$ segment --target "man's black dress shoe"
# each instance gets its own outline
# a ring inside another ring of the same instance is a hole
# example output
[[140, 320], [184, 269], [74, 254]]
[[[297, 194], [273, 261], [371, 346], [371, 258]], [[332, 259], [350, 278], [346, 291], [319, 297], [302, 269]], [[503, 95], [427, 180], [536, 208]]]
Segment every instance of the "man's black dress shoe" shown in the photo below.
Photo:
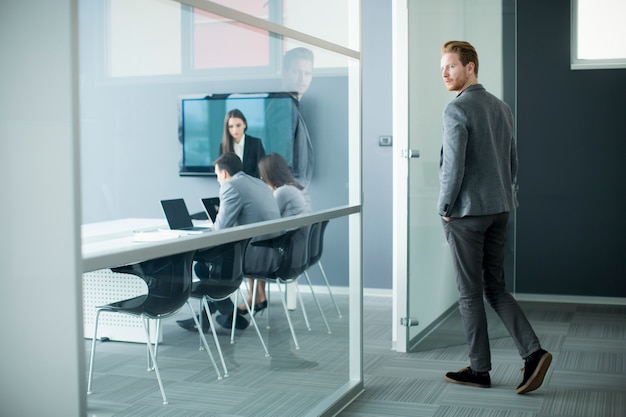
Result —
[[482, 388], [489, 388], [491, 385], [489, 372], [477, 372], [470, 368], [472, 367], [467, 367], [462, 369], [457, 372], [450, 372], [446, 373], [444, 379], [448, 382]]
[[[195, 332], [199, 330], [198, 329], [193, 318], [182, 320], [177, 320], [177, 324], [181, 327], [189, 331]], [[210, 330], [210, 326], [207, 318], [204, 313], [200, 315], [199, 314], [198, 319], [201, 324], [203, 333], [208, 333]]]
[[[224, 314], [216, 316], [216, 321], [223, 327], [227, 329], [232, 329], [232, 314]], [[236, 329], [241, 330], [246, 329], [249, 325], [249, 321], [244, 317], [240, 314], [238, 314], [235, 326]]]
[[524, 394], [535, 390], [541, 386], [552, 360], [552, 355], [548, 352], [542, 349], [541, 349], [528, 356], [525, 360], [525, 367], [523, 368], [524, 374], [522, 383], [517, 387], [516, 394]]

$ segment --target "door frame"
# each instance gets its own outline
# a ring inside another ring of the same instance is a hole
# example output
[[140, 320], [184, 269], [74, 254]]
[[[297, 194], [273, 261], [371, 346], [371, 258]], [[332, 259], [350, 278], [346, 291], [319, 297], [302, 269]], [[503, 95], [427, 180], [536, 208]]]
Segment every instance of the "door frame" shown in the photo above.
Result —
[[[422, 188], [434, 179], [432, 170], [438, 161], [440, 143], [430, 141], [440, 131], [419, 118], [426, 116], [429, 122], [432, 115], [422, 111], [425, 102], [442, 110], [453, 97], [441, 84], [441, 91], [428, 89], [418, 100], [415, 91], [420, 88], [441, 79], [437, 69], [439, 57], [438, 45], [450, 39], [466, 39], [476, 46], [481, 56], [481, 81], [492, 94], [501, 97], [503, 84], [502, 56], [503, 6], [500, 0], [488, 0], [476, 5], [467, 0], [444, 0], [435, 4], [425, 0], [392, 0], [392, 15], [393, 155], [393, 280], [392, 348], [400, 352], [410, 351], [454, 309], [458, 296], [449, 250], [437, 218], [435, 202], [431, 212], [428, 206], [416, 205], [414, 195], [419, 197], [420, 191], [432, 198], [432, 189]], [[414, 163], [405, 153], [415, 147], [424, 154]], [[446, 253], [436, 250], [431, 248], [445, 249]]]
[[408, 220], [406, 211], [408, 206], [408, 199], [407, 186], [410, 159], [402, 157], [402, 149], [409, 149], [408, 125], [408, 50], [408, 7], [407, 0], [392, 0], [392, 50], [393, 138], [393, 220], [392, 283], [393, 302], [392, 323], [392, 349], [401, 352], [407, 352], [407, 334], [408, 328], [400, 326], [400, 318], [408, 315], [408, 298], [399, 294], [408, 294], [408, 255], [406, 250], [408, 239]]

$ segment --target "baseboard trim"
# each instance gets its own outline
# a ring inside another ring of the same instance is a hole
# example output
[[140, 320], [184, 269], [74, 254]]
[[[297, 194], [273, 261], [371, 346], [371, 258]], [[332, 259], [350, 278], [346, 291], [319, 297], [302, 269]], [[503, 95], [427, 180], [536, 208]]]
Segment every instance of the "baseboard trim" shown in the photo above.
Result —
[[[366, 296], [372, 296], [387, 297], [392, 298], [393, 296], [393, 291], [390, 289], [368, 288], [364, 288], [363, 291], [363, 295]], [[334, 289], [333, 287], [333, 291], [334, 293]]]
[[515, 293], [514, 296], [518, 301], [543, 302], [571, 303], [578, 304], [618, 305], [626, 305], [626, 298], [618, 297], [609, 297], [587, 296], [565, 295], [542, 294], [522, 293]]
[[[626, 305], [626, 298], [622, 297], [610, 297], [588, 296], [543, 294], [523, 293], [514, 293], [513, 295], [518, 301], [541, 302], [575, 303], [580, 304], [615, 305]], [[381, 288], [363, 288], [363, 296], [386, 297], [393, 298], [393, 290]], [[341, 286], [330, 286], [334, 295], [349, 295], [349, 288]], [[316, 294], [323, 294], [328, 292], [327, 288], [323, 285], [314, 285], [313, 287]], [[310, 288], [306, 285], [300, 285], [300, 291], [304, 293], [310, 293]]]
[[[393, 292], [391, 289], [369, 288], [363, 288], [363, 296], [371, 296], [386, 297], [390, 298], [393, 296]], [[331, 290], [334, 295], [349, 295], [349, 288], [341, 286], [339, 287], [335, 286], [331, 286]], [[329, 289], [324, 285], [313, 285], [313, 288], [316, 294], [327, 294]], [[304, 280], [302, 281], [299, 280], [299, 291], [303, 293], [311, 293], [310, 289]]]

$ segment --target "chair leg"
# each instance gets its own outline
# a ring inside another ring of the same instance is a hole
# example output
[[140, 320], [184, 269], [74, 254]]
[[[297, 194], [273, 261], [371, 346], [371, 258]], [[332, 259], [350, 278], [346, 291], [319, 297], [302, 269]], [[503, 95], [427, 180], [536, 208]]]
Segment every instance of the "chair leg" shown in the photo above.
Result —
[[[223, 355], [219, 341], [217, 337], [216, 330], [216, 325], [210, 311], [207, 299], [203, 296], [202, 301], [204, 309], [204, 312], [207, 316], [208, 320], [212, 333], [213, 337], [224, 371], [224, 378], [229, 376]], [[205, 348], [208, 352], [208, 346], [204, 333], [200, 331], [199, 333], [202, 337]], [[218, 379], [222, 379], [219, 375], [219, 371], [218, 370]], [[212, 354], [210, 355], [213, 362]]]
[[[238, 301], [238, 296], [241, 296], [248, 312], [251, 318], [251, 321], [259, 337], [261, 343], [265, 352], [265, 357], [270, 357], [270, 355], [267, 348], [259, 329], [253, 313], [245, 298], [244, 298], [242, 293], [241, 293], [240, 289], [238, 289], [238, 293], [236, 295], [236, 301]], [[237, 303], [234, 304], [237, 305]]]
[[[158, 349], [159, 343], [158, 343], [161, 336], [161, 331], [162, 331], [160, 318], [157, 318], [156, 321], [157, 330], [155, 343], [154, 346], [154, 355], [156, 359], [158, 356]], [[147, 371], [153, 371], [154, 369], [154, 364], [152, 363], [151, 365], [151, 360], [149, 352], [147, 352], [147, 362], [148, 364]], [[148, 334], [150, 334], [150, 319], [146, 319], [148, 331]]]
[[[266, 321], [266, 329], [269, 330], [270, 328], [270, 290], [269, 292], [270, 287], [270, 283], [268, 280], [266, 283], [267, 286], [266, 291], [267, 310]], [[255, 278], [253, 281], [252, 300], [256, 300], [256, 291], [259, 279]], [[252, 305], [250, 313], [251, 317], [255, 316], [254, 315], [254, 305]], [[235, 343], [232, 340], [231, 343]], [[243, 294], [242, 297], [243, 299]]]
[[93, 335], [90, 359], [89, 371], [88, 380], [87, 393], [88, 395], [92, 394], [93, 366], [94, 368], [95, 356], [96, 343], [98, 324], [99, 316], [102, 310], [97, 309], [95, 318]]
[[266, 323], [266, 329], [269, 330], [270, 328], [270, 310], [271, 304], [270, 299], [271, 295], [270, 286], [271, 282], [270, 281], [266, 281], [265, 286], [266, 284], [266, 298], [267, 302]]
[[332, 332], [326, 318], [322, 308], [319, 302], [318, 298], [317, 298], [310, 280], [310, 278], [307, 272], [305, 270], [304, 274], [315, 302], [316, 303], [321, 315], [324, 322], [327, 328], [327, 332], [328, 334], [332, 334]]
[[[271, 281], [265, 281], [265, 298], [267, 302], [267, 313], [265, 319], [265, 327], [268, 331], [270, 328], [270, 308], [272, 304], [270, 301], [270, 297], [272, 293], [270, 290]], [[256, 304], [256, 299], [255, 302]]]
[[152, 362], [154, 366], [154, 370], [157, 377], [158, 384], [160, 389], [164, 405], [168, 404], [167, 398], [166, 398], [160, 374], [156, 360], [155, 354], [152, 348], [151, 343], [150, 336], [148, 328], [148, 322], [147, 324], [148, 319], [144, 316], [142, 316], [142, 322], [144, 329], [146, 337], [146, 342], [147, 346]]
[[[205, 351], [206, 350], [210, 360], [217, 374], [217, 379], [220, 380], [222, 379], [219, 369], [211, 352], [208, 346], [208, 343], [202, 331], [198, 331], [201, 345], [199, 349], [201, 351], [203, 347]], [[200, 329], [200, 324], [193, 308], [189, 300], [185, 303], [187, 304], [191, 312], [191, 314], [197, 328]], [[223, 376], [227, 377], [228, 375], [225, 363], [221, 354], [221, 350], [219, 345], [216, 341], [217, 348], [224, 368], [225, 375]], [[209, 313], [208, 317], [213, 331], [214, 331], [214, 324], [211, 322], [212, 318]], [[208, 306], [207, 304], [207, 312], [208, 310]]]
[[230, 336], [230, 343], [233, 344], [235, 343], [234, 339], [235, 331], [236, 327], [237, 313], [236, 309], [238, 308], [237, 303], [238, 300], [235, 300], [234, 307], [232, 315], [231, 335]]
[[[199, 334], [198, 340], [199, 344], [199, 350], [203, 350], [204, 348], [202, 338], [202, 334], [200, 334], [204, 332], [198, 332]], [[199, 311], [202, 312], [203, 310], [203, 300], [201, 297], [199, 300]], [[195, 315], [195, 312], [193, 312], [192, 315]]]
[[328, 290], [329, 294], [337, 312], [339, 318], [342, 318], [342, 314], [338, 305], [334, 297], [326, 275], [320, 260], [318, 263], [317, 263], [319, 267]]
[[251, 313], [253, 316], [255, 307], [257, 294], [258, 281], [256, 278], [253, 282], [252, 296], [251, 298], [252, 302], [251, 309]]
[[301, 294], [299, 290], [299, 287], [296, 281], [293, 282], [295, 282], [295, 286], [298, 299], [300, 303], [301, 308], [307, 329], [308, 331], [312, 331], [310, 325], [306, 311]]
[[276, 281], [280, 294], [280, 298], [283, 306], [284, 311], [288, 321], [289, 326], [295, 346], [295, 349], [299, 350], [300, 349], [294, 329], [292, 323], [290, 316], [283, 293], [280, 283]]

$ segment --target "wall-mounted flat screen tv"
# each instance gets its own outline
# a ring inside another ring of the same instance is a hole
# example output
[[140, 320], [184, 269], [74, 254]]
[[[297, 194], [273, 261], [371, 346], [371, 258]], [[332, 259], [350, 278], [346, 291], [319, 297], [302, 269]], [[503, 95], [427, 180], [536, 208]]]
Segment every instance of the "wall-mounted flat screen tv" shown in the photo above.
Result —
[[224, 119], [227, 112], [233, 109], [240, 109], [247, 120], [247, 134], [261, 139], [266, 153], [274, 152], [282, 154], [291, 167], [293, 156], [293, 132], [295, 100], [291, 94], [284, 92], [274, 93], [235, 93], [187, 96], [179, 98], [179, 139], [182, 145], [182, 155], [179, 172], [181, 176], [196, 175], [214, 175], [213, 163], [218, 157], [224, 129]]

